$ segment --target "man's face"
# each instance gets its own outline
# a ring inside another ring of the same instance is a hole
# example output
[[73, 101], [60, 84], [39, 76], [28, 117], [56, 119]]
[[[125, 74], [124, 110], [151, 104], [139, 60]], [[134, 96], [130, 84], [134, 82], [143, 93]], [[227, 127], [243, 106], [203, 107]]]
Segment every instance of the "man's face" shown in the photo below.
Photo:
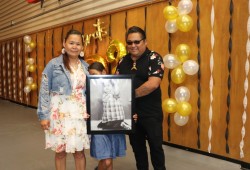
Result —
[[143, 40], [140, 33], [132, 33], [128, 35], [127, 39], [126, 43], [127, 41], [127, 49], [130, 54], [135, 57], [138, 57], [142, 55], [145, 51], [147, 47], [147, 42], [144, 38]]

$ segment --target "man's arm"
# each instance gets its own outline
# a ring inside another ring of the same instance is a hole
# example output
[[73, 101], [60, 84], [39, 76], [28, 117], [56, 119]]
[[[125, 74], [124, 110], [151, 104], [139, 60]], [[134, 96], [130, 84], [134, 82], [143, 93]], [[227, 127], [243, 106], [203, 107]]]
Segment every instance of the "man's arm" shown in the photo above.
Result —
[[159, 87], [161, 82], [161, 78], [157, 77], [152, 77], [154, 76], [150, 77], [149, 77], [148, 81], [147, 81], [135, 90], [135, 96], [136, 98], [145, 96], [149, 94]]

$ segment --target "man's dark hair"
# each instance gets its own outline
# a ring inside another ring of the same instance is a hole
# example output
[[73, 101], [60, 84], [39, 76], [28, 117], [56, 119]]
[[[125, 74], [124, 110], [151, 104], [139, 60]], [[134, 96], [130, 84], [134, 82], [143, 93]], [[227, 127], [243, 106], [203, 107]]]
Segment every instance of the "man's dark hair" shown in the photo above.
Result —
[[133, 26], [129, 28], [126, 35], [126, 40], [128, 36], [128, 35], [132, 33], [140, 33], [141, 34], [141, 38], [144, 39], [146, 39], [146, 35], [144, 30], [137, 26]]

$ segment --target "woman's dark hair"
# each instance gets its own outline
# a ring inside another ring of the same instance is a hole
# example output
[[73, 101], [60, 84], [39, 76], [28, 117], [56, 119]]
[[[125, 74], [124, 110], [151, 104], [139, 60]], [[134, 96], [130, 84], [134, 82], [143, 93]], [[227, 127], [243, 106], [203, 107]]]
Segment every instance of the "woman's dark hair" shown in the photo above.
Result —
[[135, 26], [133, 26], [129, 28], [126, 34], [126, 39], [127, 39], [129, 34], [134, 33], [140, 33], [141, 35], [141, 37], [143, 40], [147, 38], [146, 37], [145, 31], [140, 28], [141, 27]]
[[[65, 37], [65, 43], [66, 41], [69, 37], [71, 35], [79, 35], [80, 36], [82, 40], [82, 45], [84, 41], [83, 42], [83, 37], [81, 33], [79, 31], [72, 29], [68, 31]], [[69, 65], [69, 59], [67, 53], [63, 54], [63, 62], [66, 68], [71, 72], [72, 72], [72, 71]], [[79, 57], [80, 59], [80, 56]]]
[[98, 62], [93, 62], [93, 63], [89, 65], [88, 70], [93, 69], [97, 70], [98, 71], [102, 72], [105, 68], [102, 63]]

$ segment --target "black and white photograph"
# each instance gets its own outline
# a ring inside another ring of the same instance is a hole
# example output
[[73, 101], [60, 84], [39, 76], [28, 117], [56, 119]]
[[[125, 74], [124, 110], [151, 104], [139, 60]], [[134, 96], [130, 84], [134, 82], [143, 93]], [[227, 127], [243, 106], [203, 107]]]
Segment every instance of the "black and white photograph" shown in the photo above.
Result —
[[87, 111], [90, 115], [90, 119], [88, 119], [87, 126], [88, 133], [92, 134], [115, 133], [130, 133], [133, 129], [133, 123], [132, 119], [133, 113], [133, 102], [134, 98], [133, 91], [133, 85], [132, 81], [133, 77], [130, 75], [88, 75], [87, 78]]

